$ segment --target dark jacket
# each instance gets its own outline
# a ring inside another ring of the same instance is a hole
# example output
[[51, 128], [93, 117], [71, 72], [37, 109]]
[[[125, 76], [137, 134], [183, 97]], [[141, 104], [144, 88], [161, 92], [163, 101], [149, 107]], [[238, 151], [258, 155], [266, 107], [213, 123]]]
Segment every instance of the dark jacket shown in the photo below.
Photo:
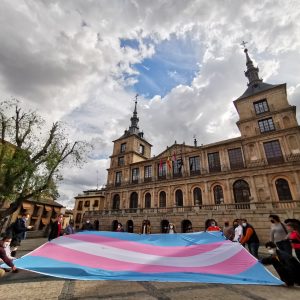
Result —
[[51, 226], [50, 232], [48, 237], [48, 241], [52, 241], [51, 240], [56, 238], [62, 235], [62, 227], [59, 233], [58, 231], [59, 231], [58, 221], [56, 221], [52, 223]]
[[241, 241], [242, 244], [248, 244], [248, 245], [252, 243], [259, 243], [259, 240], [255, 230], [254, 229], [250, 224], [249, 225], [248, 223], [246, 227], [243, 227], [243, 237]]
[[92, 231], [93, 229], [93, 225], [90, 223], [85, 222], [82, 227], [82, 230], [87, 230]]
[[288, 253], [277, 249], [275, 254], [273, 254], [268, 257], [262, 259], [261, 262], [265, 265], [273, 265], [273, 266], [277, 272], [281, 279], [283, 281], [289, 286], [295, 285], [293, 284], [295, 283], [300, 284], [300, 264], [297, 259]]

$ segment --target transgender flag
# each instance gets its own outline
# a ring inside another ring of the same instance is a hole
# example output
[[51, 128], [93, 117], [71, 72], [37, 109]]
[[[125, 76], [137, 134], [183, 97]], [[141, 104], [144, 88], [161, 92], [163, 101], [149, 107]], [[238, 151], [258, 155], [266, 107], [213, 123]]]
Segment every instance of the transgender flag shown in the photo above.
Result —
[[45, 244], [15, 262], [17, 267], [46, 275], [70, 279], [89, 280], [113, 280], [146, 281], [198, 282], [212, 283], [280, 285], [282, 282], [265, 269], [262, 265], [239, 244], [225, 240], [220, 233], [210, 233], [204, 232], [184, 234], [161, 234], [141, 235], [128, 233], [110, 232], [93, 232], [89, 231], [61, 237]]

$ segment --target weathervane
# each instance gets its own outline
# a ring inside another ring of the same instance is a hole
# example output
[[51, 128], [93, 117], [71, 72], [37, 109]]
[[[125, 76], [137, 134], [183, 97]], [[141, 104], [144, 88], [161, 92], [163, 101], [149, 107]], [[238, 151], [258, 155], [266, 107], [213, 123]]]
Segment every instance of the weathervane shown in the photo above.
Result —
[[246, 49], [246, 44], [249, 42], [242, 41], [241, 45], [243, 46], [243, 49]]
[[138, 99], [139, 94], [136, 94], [135, 97], [135, 102], [137, 102], [137, 97]]

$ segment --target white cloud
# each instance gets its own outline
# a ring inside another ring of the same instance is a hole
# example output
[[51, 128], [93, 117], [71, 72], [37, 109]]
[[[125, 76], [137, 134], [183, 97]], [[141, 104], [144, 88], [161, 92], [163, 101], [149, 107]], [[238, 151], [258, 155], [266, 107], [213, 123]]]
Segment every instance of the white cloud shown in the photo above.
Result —
[[[124, 75], [137, 74], [132, 64], [141, 63], [155, 54], [155, 44], [172, 37], [193, 39], [200, 48], [196, 52], [199, 69], [190, 86], [181, 82], [163, 97], [158, 95], [149, 100], [141, 99], [138, 108], [140, 127], [145, 133], [145, 138], [154, 145], [152, 153], [157, 154], [175, 141], [192, 144], [195, 134], [199, 144], [218, 141], [238, 134], [235, 123], [238, 117], [231, 102], [245, 91], [247, 81], [243, 73], [246, 67], [244, 54], [239, 45], [242, 40], [248, 40], [249, 55], [260, 69], [260, 76], [270, 83], [288, 83], [291, 104], [298, 105], [300, 77], [297, 64], [300, 58], [300, 5], [298, 1], [248, 1], [242, 4], [238, 1], [231, 1], [230, 5], [216, 1], [70, 1], [29, 1], [5, 0], [1, 2], [0, 17], [0, 95], [2, 99], [13, 97], [22, 99], [27, 107], [37, 108], [49, 122], [59, 119], [70, 123], [70, 136], [93, 140], [95, 149], [87, 165], [80, 169], [69, 169], [64, 171], [65, 182], [60, 186], [63, 203], [71, 204], [75, 195], [82, 190], [96, 187], [97, 169], [100, 175], [99, 184], [105, 184], [108, 158], [112, 150], [112, 140], [120, 137], [129, 125], [135, 92], [129, 88], [137, 81]], [[138, 48], [120, 47], [120, 39], [137, 39], [139, 44]], [[155, 85], [153, 78], [147, 77], [148, 85]]]

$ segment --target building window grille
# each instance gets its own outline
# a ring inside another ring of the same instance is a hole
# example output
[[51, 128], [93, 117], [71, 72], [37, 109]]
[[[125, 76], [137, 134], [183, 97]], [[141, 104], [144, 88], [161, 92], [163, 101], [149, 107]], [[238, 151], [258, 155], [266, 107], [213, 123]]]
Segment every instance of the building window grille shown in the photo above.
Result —
[[138, 183], [139, 175], [139, 170], [138, 168], [134, 168], [133, 170], [132, 168], [132, 183]]
[[250, 190], [249, 186], [247, 182], [243, 180], [237, 180], [233, 185], [233, 191], [234, 195], [235, 203], [246, 203], [250, 202]]
[[116, 172], [115, 184], [117, 185], [121, 185], [122, 176], [122, 172]]
[[265, 119], [258, 121], [259, 128], [261, 133], [263, 133], [273, 131], [275, 130], [275, 126], [273, 122], [273, 119], [272, 118], [269, 118]]
[[163, 163], [158, 164], [158, 178], [166, 178], [166, 164], [165, 162]]
[[183, 205], [183, 194], [181, 190], [179, 189], [180, 190], [176, 190], [175, 195], [175, 202], [176, 206], [182, 207]]
[[200, 157], [198, 156], [194, 156], [196, 157], [190, 157], [189, 160], [189, 164], [190, 172], [191, 176], [193, 174], [200, 174]]
[[115, 196], [114, 194], [113, 201], [112, 209], [119, 209], [120, 207], [120, 198], [119, 194], [116, 194]]
[[150, 180], [151, 180], [152, 176], [152, 167], [150, 164], [149, 166], [145, 166], [144, 169], [144, 177], [145, 181]]
[[183, 163], [182, 159], [178, 159], [174, 161], [173, 162], [173, 175], [176, 176], [181, 176], [182, 174], [182, 169]]
[[280, 178], [281, 179], [277, 179], [275, 183], [276, 188], [278, 197], [280, 201], [288, 201], [293, 200], [289, 186], [287, 180]]
[[202, 205], [202, 193], [200, 188], [196, 187], [193, 191], [194, 205], [194, 206], [198, 206]]
[[242, 152], [241, 148], [237, 148], [233, 149], [229, 149], [228, 152], [230, 164], [230, 168], [233, 170], [236, 169], [240, 169], [244, 168], [244, 164]]
[[268, 112], [269, 110], [268, 104], [266, 99], [262, 99], [264, 100], [257, 101], [253, 103], [255, 111], [255, 112], [257, 115], [263, 113]]
[[124, 160], [124, 156], [120, 157], [118, 157], [118, 166], [123, 166], [125, 161]]
[[214, 196], [215, 204], [218, 205], [222, 204], [224, 200], [223, 194], [223, 190], [221, 186], [219, 185], [218, 185], [214, 187], [213, 192], [214, 192]]
[[163, 190], [161, 193], [160, 191], [159, 198], [159, 207], [163, 208], [166, 207], [166, 194]]
[[219, 152], [214, 152], [216, 153], [209, 153], [208, 156], [209, 171], [212, 172], [219, 172], [221, 171], [221, 167], [220, 162]]
[[151, 208], [151, 194], [149, 193], [148, 192], [145, 196], [145, 208]]
[[133, 209], [137, 208], [138, 206], [138, 194], [135, 192], [133, 192], [130, 197], [130, 208]]
[[123, 153], [126, 151], [126, 143], [122, 143], [120, 148], [120, 152]]
[[277, 140], [273, 140], [275, 141], [265, 142], [264, 144], [264, 148], [266, 157], [269, 164], [283, 163], [283, 157], [279, 141]]

